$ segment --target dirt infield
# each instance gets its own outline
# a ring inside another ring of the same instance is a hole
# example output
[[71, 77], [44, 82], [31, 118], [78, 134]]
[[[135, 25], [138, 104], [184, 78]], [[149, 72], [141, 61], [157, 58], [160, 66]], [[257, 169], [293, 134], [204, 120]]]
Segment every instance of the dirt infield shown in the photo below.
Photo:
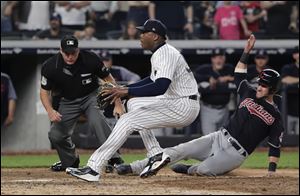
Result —
[[211, 177], [189, 176], [175, 173], [167, 168], [160, 171], [157, 175], [147, 179], [142, 179], [137, 176], [120, 176], [116, 174], [104, 174], [98, 183], [90, 183], [79, 180], [68, 175], [63, 172], [55, 173], [46, 168], [22, 169], [15, 169], [1, 168], [1, 195], [14, 194], [22, 195], [47, 194], [56, 195], [63, 194], [74, 195], [105, 194], [109, 195], [118, 194], [131, 194], [129, 195], [144, 194], [162, 195], [173, 194], [183, 195], [202, 194], [206, 195], [211, 194], [227, 195], [238, 194], [259, 194], [270, 195], [274, 194], [283, 195], [299, 195], [299, 170], [295, 169], [281, 169], [277, 171], [279, 176], [273, 177], [264, 177], [266, 170], [256, 169], [238, 169], [226, 175], [217, 177]]

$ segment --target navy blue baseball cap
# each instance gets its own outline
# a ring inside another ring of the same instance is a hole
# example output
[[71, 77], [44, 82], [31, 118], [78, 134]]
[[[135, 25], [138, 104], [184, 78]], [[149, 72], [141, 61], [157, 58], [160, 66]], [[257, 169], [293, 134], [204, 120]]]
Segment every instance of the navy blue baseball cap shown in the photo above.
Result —
[[212, 57], [217, 56], [225, 56], [225, 50], [221, 48], [217, 48], [212, 51], [212, 56], [211, 54]]
[[268, 58], [268, 56], [267, 52], [263, 49], [262, 49], [258, 51], [255, 57], [256, 58], [264, 58], [264, 59]]
[[103, 51], [99, 54], [101, 60], [104, 61], [102, 60], [106, 61], [112, 59], [112, 55], [108, 52], [110, 51], [105, 50]]
[[59, 20], [60, 22], [61, 18], [60, 14], [59, 14], [55, 12], [51, 14], [50, 19], [51, 20]]
[[166, 39], [167, 29], [166, 27], [161, 21], [153, 19], [149, 19], [142, 25], [144, 26], [139, 26], [135, 28], [139, 30], [143, 33], [149, 32], [153, 32], [161, 36], [165, 39]]
[[61, 41], [61, 47], [63, 52], [68, 53], [74, 53], [78, 47], [78, 40], [75, 36], [71, 35], [67, 35], [63, 37]]

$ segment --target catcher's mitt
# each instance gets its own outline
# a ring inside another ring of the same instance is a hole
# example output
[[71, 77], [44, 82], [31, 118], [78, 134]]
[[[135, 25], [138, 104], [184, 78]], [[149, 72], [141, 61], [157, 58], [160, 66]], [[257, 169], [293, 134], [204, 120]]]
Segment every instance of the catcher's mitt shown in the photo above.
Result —
[[97, 105], [100, 110], [104, 110], [109, 104], [111, 100], [103, 100], [109, 96], [110, 95], [106, 95], [104, 96], [101, 94], [103, 89], [106, 88], [111, 88], [115, 87], [115, 85], [111, 83], [107, 82], [101, 84], [100, 85], [98, 89], [97, 98], [96, 96], [97, 101]]

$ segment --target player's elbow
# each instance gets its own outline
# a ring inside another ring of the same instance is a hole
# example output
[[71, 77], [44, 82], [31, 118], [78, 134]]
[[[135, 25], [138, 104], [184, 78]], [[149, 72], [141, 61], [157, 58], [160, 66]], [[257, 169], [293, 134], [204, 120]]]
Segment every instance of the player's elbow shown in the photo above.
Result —
[[166, 78], [160, 78], [155, 81], [155, 82], [157, 89], [157, 95], [162, 95], [168, 90], [170, 83], [171, 85], [171, 80]]

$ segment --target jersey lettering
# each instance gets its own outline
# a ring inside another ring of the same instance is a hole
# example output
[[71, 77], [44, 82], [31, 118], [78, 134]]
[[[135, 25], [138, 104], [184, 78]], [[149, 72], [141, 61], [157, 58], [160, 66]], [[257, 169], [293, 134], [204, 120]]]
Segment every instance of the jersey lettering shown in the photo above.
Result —
[[269, 113], [265, 110], [264, 110], [263, 106], [260, 105], [254, 102], [253, 99], [249, 98], [246, 98], [246, 99], [242, 101], [239, 107], [239, 108], [246, 107], [247, 109], [250, 113], [251, 114], [255, 115], [265, 122], [268, 125], [272, 125], [275, 120], [275, 118]]

